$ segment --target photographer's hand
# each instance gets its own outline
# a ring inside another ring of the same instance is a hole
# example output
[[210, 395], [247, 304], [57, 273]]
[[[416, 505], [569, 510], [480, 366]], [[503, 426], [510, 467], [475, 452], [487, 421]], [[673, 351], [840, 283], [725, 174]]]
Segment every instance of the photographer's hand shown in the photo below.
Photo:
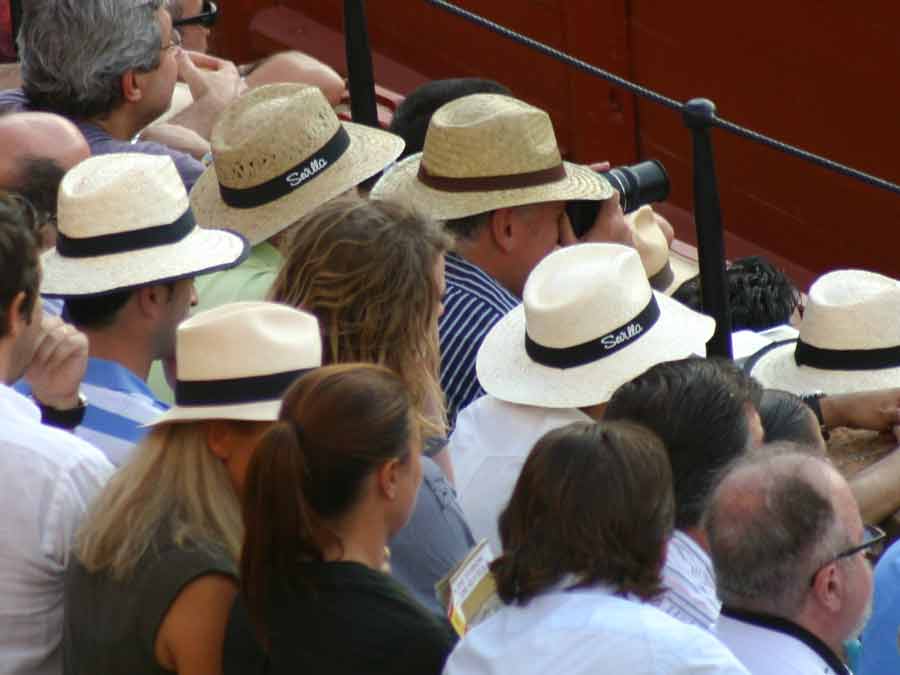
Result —
[[573, 243], [604, 242], [609, 243], [619, 243], [629, 246], [633, 246], [633, 236], [632, 229], [626, 221], [619, 202], [619, 192], [614, 192], [612, 197], [601, 202], [596, 218], [592, 226], [580, 239], [576, 239], [571, 230], [571, 225], [567, 226], [568, 231], [560, 239], [562, 245], [567, 245]]

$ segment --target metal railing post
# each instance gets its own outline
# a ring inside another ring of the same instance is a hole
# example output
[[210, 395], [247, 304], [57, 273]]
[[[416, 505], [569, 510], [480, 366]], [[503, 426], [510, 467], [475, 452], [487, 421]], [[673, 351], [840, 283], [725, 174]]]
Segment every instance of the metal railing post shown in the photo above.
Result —
[[711, 100], [698, 98], [688, 101], [683, 108], [684, 123], [691, 131], [693, 143], [693, 170], [694, 212], [696, 225], [703, 311], [716, 319], [716, 332], [707, 344], [707, 355], [732, 358], [730, 303], [726, 279], [724, 239], [712, 144], [709, 132], [716, 115], [715, 105]]
[[364, 5], [364, 0], [344, 0], [344, 21], [348, 84], [352, 120], [357, 123], [365, 124], [374, 127], [379, 127], [371, 51], [369, 44]]

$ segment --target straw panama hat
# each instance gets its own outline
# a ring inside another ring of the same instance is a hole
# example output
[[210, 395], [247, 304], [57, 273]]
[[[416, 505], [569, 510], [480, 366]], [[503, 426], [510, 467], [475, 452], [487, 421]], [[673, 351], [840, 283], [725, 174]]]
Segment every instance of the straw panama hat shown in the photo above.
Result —
[[283, 394], [300, 375], [321, 365], [322, 351], [319, 327], [316, 318], [307, 312], [276, 303], [254, 301], [229, 303], [194, 315], [180, 324], [176, 336], [176, 367], [175, 406], [147, 426], [171, 422], [222, 419], [257, 421], [277, 421]]
[[618, 387], [659, 362], [705, 353], [705, 344], [715, 331], [714, 319], [693, 311], [651, 288], [636, 250], [619, 244], [599, 243], [567, 246], [545, 257], [530, 274], [524, 288], [523, 302], [497, 323], [487, 335], [477, 355], [476, 370], [483, 389], [496, 398], [513, 403], [554, 408], [584, 407], [607, 401]]
[[296, 222], [302, 216], [382, 170], [402, 153], [404, 141], [396, 135], [363, 125], [340, 121], [318, 87], [297, 84], [273, 84], [256, 88], [238, 98], [225, 109], [214, 125], [211, 136], [212, 163], [196, 182], [190, 197], [198, 222], [205, 227], [223, 227], [240, 232], [256, 245]]
[[603, 177], [587, 167], [562, 161], [550, 118], [546, 112], [514, 98], [495, 94], [473, 94], [452, 101], [439, 108], [431, 118], [422, 151], [399, 162], [378, 181], [370, 196], [379, 199], [391, 199], [408, 204], [436, 219], [456, 219], [501, 208], [553, 201], [580, 200], [604, 200], [613, 195], [613, 188]]
[[58, 197], [58, 237], [56, 247], [42, 254], [44, 274], [41, 286], [42, 295], [53, 297], [88, 297], [183, 279], [235, 266], [247, 256], [248, 248], [245, 238], [230, 232], [202, 229], [196, 226], [183, 183], [170, 156], [133, 153], [115, 153], [89, 157], [66, 173], [60, 185]]
[[624, 216], [632, 229], [634, 247], [638, 252], [651, 286], [655, 289], [670, 295], [686, 280], [696, 276], [698, 269], [676, 255], [670, 255], [668, 240], [656, 221], [653, 209], [646, 205]]
[[811, 286], [797, 339], [768, 346], [748, 359], [744, 369], [765, 386], [784, 389], [797, 394], [810, 393], [819, 390], [835, 394], [856, 392], [898, 386], [900, 382], [900, 282], [873, 272], [858, 270], [839, 270], [821, 276]]

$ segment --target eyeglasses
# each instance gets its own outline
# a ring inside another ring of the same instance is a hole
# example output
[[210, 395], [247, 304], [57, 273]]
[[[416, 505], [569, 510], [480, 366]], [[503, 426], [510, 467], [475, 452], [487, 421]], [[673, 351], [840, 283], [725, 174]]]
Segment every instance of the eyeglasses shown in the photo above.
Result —
[[810, 581], [811, 586], [814, 584], [816, 575], [826, 566], [838, 560], [850, 557], [861, 552], [866, 551], [866, 557], [871, 561], [876, 561], [883, 551], [886, 535], [882, 529], [876, 526], [866, 525], [864, 528], [864, 535], [862, 543], [839, 553], [833, 558], [820, 566], [813, 574]]
[[191, 25], [200, 25], [206, 28], [212, 28], [216, 22], [219, 10], [217, 4], [209, 0], [203, 0], [202, 13], [188, 17], [184, 17], [173, 22], [173, 26], [177, 27]]
[[170, 34], [170, 40], [168, 44], [162, 46], [161, 49], [163, 51], [167, 51], [167, 50], [180, 47], [182, 44], [182, 38], [179, 32], [173, 28]]

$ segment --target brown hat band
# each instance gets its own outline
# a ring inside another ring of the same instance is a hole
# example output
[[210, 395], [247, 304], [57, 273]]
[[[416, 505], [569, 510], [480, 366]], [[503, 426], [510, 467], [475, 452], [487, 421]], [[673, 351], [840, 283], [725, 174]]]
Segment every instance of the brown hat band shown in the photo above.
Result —
[[565, 166], [561, 163], [551, 168], [530, 172], [496, 176], [464, 177], [456, 177], [438, 176], [430, 173], [422, 162], [420, 163], [418, 178], [420, 182], [436, 190], [447, 192], [482, 192], [530, 187], [554, 183], [567, 177]]

